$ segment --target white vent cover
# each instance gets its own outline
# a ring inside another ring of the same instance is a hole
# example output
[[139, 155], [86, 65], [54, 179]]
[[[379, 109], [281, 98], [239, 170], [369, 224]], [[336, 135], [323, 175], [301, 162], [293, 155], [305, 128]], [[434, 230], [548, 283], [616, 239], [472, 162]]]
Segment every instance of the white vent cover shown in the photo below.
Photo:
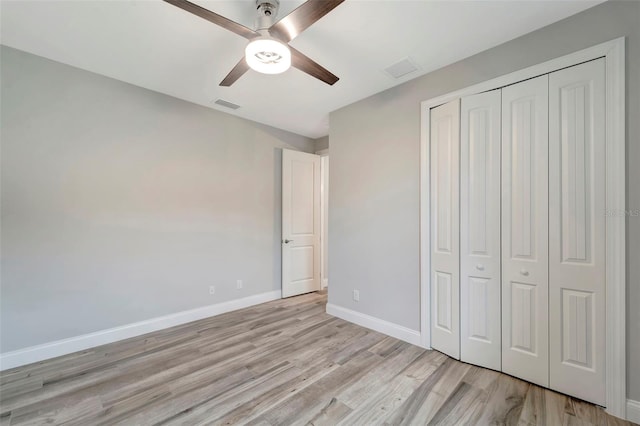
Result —
[[420, 68], [408, 57], [392, 65], [385, 69], [385, 72], [392, 77], [396, 79], [400, 78], [406, 75], [416, 71]]
[[221, 106], [235, 110], [239, 108], [240, 108], [240, 106], [224, 100], [222, 99], [217, 99], [214, 103]]

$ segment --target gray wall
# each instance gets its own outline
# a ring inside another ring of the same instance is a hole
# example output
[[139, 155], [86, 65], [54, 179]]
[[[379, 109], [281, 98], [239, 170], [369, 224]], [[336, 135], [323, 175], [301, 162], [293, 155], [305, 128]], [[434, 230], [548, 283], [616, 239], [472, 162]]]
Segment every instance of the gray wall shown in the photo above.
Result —
[[[1, 179], [1, 352], [9, 351], [280, 288], [281, 168], [281, 147], [314, 151], [313, 140], [228, 115], [2, 46], [1, 51]], [[236, 290], [236, 279], [244, 280], [244, 289]], [[209, 285], [216, 285], [216, 295], [209, 296]]]
[[316, 139], [315, 140], [315, 148], [314, 148], [316, 152], [321, 150], [328, 149], [329, 147], [329, 138], [330, 137], [327, 136]]
[[[331, 290], [328, 297], [331, 303], [371, 315], [419, 331], [419, 153], [420, 129], [419, 103], [425, 100], [603, 42], [626, 35], [627, 117], [627, 199], [629, 209], [640, 209], [640, 121], [640, 2], [607, 2], [569, 18], [336, 111], [330, 115], [331, 163], [331, 179], [329, 235]], [[628, 397], [640, 401], [640, 270], [640, 217], [629, 217], [627, 221], [628, 333]], [[360, 289], [360, 303], [353, 302], [351, 295], [354, 288]]]

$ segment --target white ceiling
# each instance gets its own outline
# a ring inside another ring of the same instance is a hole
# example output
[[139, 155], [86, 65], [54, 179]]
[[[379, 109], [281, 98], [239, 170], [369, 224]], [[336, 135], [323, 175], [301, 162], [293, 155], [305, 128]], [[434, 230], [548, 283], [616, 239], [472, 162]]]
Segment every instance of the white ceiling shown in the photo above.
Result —
[[[243, 55], [246, 40], [215, 25], [159, 0], [132, 0], [14, 1], [1, 0], [0, 40], [2, 44], [205, 106], [314, 138], [329, 134], [329, 112], [418, 76], [492, 47], [593, 6], [603, 0], [557, 1], [400, 1], [348, 0], [308, 29], [290, 44], [341, 78], [334, 86], [329, 86], [293, 68], [280, 75], [261, 75], [251, 70], [229, 88], [219, 87], [219, 83]], [[216, 1], [195, 0], [199, 5], [252, 28], [255, 12], [254, 0]], [[385, 68], [408, 56], [422, 69], [397, 80], [382, 72]], [[301, 4], [302, 0], [281, 0], [280, 18]], [[212, 104], [218, 97], [242, 106], [234, 111]]]

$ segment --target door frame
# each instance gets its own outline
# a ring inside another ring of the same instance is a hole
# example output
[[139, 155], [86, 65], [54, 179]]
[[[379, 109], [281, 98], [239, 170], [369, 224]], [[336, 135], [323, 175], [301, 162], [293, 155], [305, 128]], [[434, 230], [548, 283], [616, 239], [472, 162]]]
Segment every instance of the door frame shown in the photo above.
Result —
[[420, 323], [421, 345], [429, 349], [431, 344], [430, 327], [430, 243], [430, 140], [430, 109], [461, 97], [500, 88], [535, 77], [592, 60], [604, 57], [606, 64], [606, 133], [605, 137], [606, 151], [606, 211], [602, 214], [608, 214], [606, 225], [606, 310], [607, 333], [606, 338], [606, 411], [617, 417], [626, 418], [626, 249], [626, 222], [624, 212], [626, 207], [625, 132], [625, 37], [615, 39], [462, 89], [421, 102], [420, 181], [420, 294], [421, 314]]
[[316, 152], [316, 155], [320, 155], [321, 165], [321, 197], [320, 206], [321, 228], [320, 254], [321, 284], [322, 291], [328, 287], [328, 203], [329, 181], [329, 173], [327, 161], [329, 161], [329, 149], [324, 149]]

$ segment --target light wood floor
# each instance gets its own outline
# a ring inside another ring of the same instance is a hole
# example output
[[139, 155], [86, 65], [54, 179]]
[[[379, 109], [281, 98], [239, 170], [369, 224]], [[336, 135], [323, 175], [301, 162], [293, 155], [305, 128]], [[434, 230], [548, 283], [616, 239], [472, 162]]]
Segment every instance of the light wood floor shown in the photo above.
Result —
[[455, 361], [435, 351], [427, 351], [325, 314], [326, 295], [311, 294], [272, 302], [4, 372], [0, 376], [0, 425], [45, 424], [174, 424], [330, 425], [415, 424], [517, 424], [521, 425], [630, 424], [606, 415], [600, 408], [538, 387], [503, 374]]

